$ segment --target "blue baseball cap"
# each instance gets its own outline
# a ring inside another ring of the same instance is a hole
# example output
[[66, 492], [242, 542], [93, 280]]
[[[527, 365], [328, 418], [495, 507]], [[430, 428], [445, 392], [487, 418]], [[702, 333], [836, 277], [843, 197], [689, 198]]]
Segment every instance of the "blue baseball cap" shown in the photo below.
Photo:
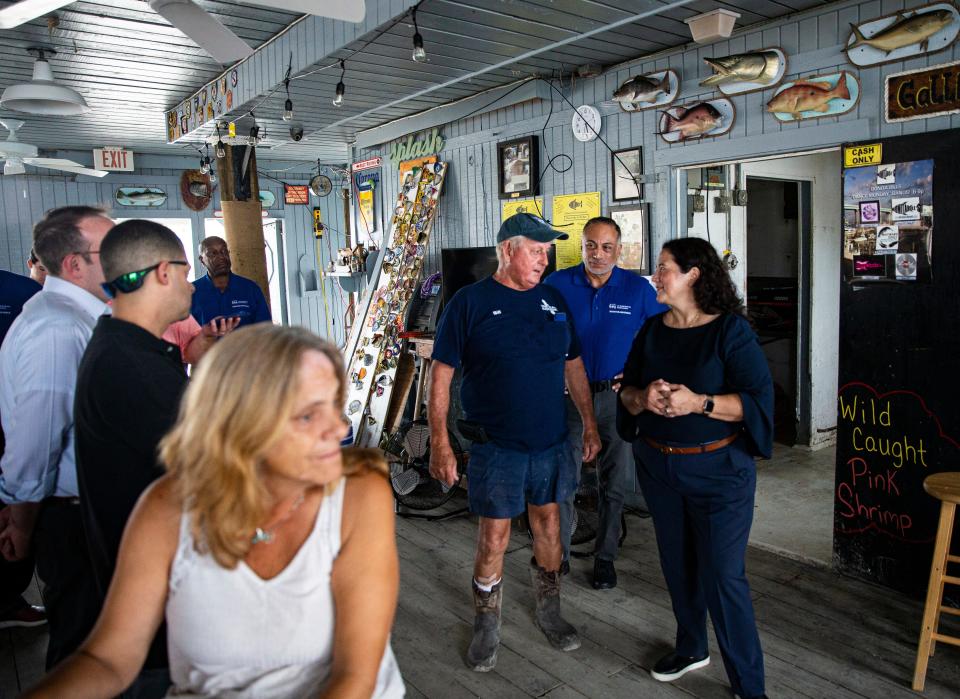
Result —
[[498, 243], [516, 236], [523, 236], [542, 243], [550, 242], [556, 239], [565, 240], [569, 238], [568, 234], [560, 232], [553, 228], [541, 217], [527, 213], [518, 213], [504, 220], [499, 230], [497, 237]]

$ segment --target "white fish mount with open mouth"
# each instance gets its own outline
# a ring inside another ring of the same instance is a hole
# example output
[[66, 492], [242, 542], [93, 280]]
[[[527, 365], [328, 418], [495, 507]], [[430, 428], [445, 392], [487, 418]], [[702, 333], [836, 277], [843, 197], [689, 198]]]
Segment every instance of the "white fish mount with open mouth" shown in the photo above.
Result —
[[712, 68], [713, 74], [701, 81], [700, 85], [704, 87], [716, 86], [719, 91], [727, 96], [737, 95], [775, 87], [782, 80], [787, 68], [787, 56], [779, 47], [770, 47], [744, 53], [726, 56], [704, 57], [704, 62]]

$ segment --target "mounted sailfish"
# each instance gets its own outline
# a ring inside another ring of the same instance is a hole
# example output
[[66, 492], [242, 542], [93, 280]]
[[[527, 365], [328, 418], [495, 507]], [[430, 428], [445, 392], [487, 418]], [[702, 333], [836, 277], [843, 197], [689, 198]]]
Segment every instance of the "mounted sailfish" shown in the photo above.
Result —
[[742, 82], [753, 82], [766, 85], [775, 81], [780, 70], [780, 54], [774, 50], [763, 51], [712, 58], [704, 58], [705, 62], [716, 72], [712, 75], [700, 82], [700, 86], [711, 86]]
[[897, 12], [894, 23], [868, 37], [861, 32], [858, 26], [851, 24], [853, 42], [846, 47], [848, 52], [860, 46], [867, 46], [889, 53], [895, 50], [919, 43], [921, 51], [926, 51], [931, 37], [955, 20], [957, 14], [948, 10], [935, 10], [930, 12], [916, 13], [907, 18], [903, 12]]

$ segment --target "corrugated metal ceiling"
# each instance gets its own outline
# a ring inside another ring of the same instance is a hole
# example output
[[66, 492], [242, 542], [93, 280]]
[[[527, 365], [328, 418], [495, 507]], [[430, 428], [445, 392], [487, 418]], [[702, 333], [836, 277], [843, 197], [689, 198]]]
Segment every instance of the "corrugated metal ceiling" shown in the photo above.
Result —
[[[238, 107], [233, 114], [239, 116], [256, 105], [256, 117], [268, 134], [259, 158], [342, 161], [356, 132], [531, 75], [567, 71], [587, 62], [608, 66], [690, 42], [689, 30], [682, 20], [720, 6], [741, 13], [738, 29], [824, 3], [813, 0], [698, 0], [674, 7], [666, 0], [423, 0], [416, 15], [430, 61], [423, 65], [411, 61], [413, 27], [409, 17], [400, 16], [315, 64], [308, 72], [331, 66], [290, 83], [296, 121], [303, 124], [308, 137], [296, 144], [288, 136], [289, 124], [279, 119], [286, 96], [282, 86], [271, 95]], [[0, 88], [30, 79], [32, 62], [25, 49], [29, 46], [53, 46], [60, 52], [51, 62], [57, 80], [81, 92], [95, 111], [82, 117], [32, 117], [0, 112], [27, 121], [20, 138], [46, 149], [84, 149], [120, 143], [141, 152], [184, 153], [184, 145], [165, 145], [163, 113], [219, 74], [224, 69], [140, 0], [83, 0], [59, 10], [60, 27], [49, 33], [44, 19], [0, 33]], [[196, 0], [255, 49], [282, 31], [299, 16], [228, 1]], [[611, 24], [654, 7], [668, 6], [662, 13], [558, 47], [385, 108], [381, 106]], [[330, 103], [341, 72], [336, 61], [346, 59], [346, 99], [339, 109]]]

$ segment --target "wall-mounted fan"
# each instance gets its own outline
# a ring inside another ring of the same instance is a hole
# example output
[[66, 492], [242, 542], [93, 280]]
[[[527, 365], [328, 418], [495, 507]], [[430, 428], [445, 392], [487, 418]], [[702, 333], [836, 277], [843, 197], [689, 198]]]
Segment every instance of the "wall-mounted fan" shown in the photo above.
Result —
[[[222, 64], [229, 64], [251, 55], [254, 51], [240, 38], [192, 0], [148, 0], [151, 8], [191, 39], [217, 61]], [[315, 15], [355, 23], [362, 21], [365, 16], [365, 0], [325, 0], [321, 3], [314, 0], [245, 0], [250, 4], [294, 13]], [[12, 28], [47, 14], [71, 3], [75, 0], [21, 0], [0, 10], [0, 29]]]
[[87, 168], [80, 164], [70, 160], [54, 158], [37, 158], [38, 152], [37, 146], [19, 142], [16, 135], [18, 130], [24, 125], [23, 121], [12, 119], [0, 119], [0, 126], [10, 131], [6, 141], [0, 141], [0, 160], [4, 160], [3, 175], [25, 174], [25, 165], [99, 177], [103, 177], [109, 173], [106, 171]]

